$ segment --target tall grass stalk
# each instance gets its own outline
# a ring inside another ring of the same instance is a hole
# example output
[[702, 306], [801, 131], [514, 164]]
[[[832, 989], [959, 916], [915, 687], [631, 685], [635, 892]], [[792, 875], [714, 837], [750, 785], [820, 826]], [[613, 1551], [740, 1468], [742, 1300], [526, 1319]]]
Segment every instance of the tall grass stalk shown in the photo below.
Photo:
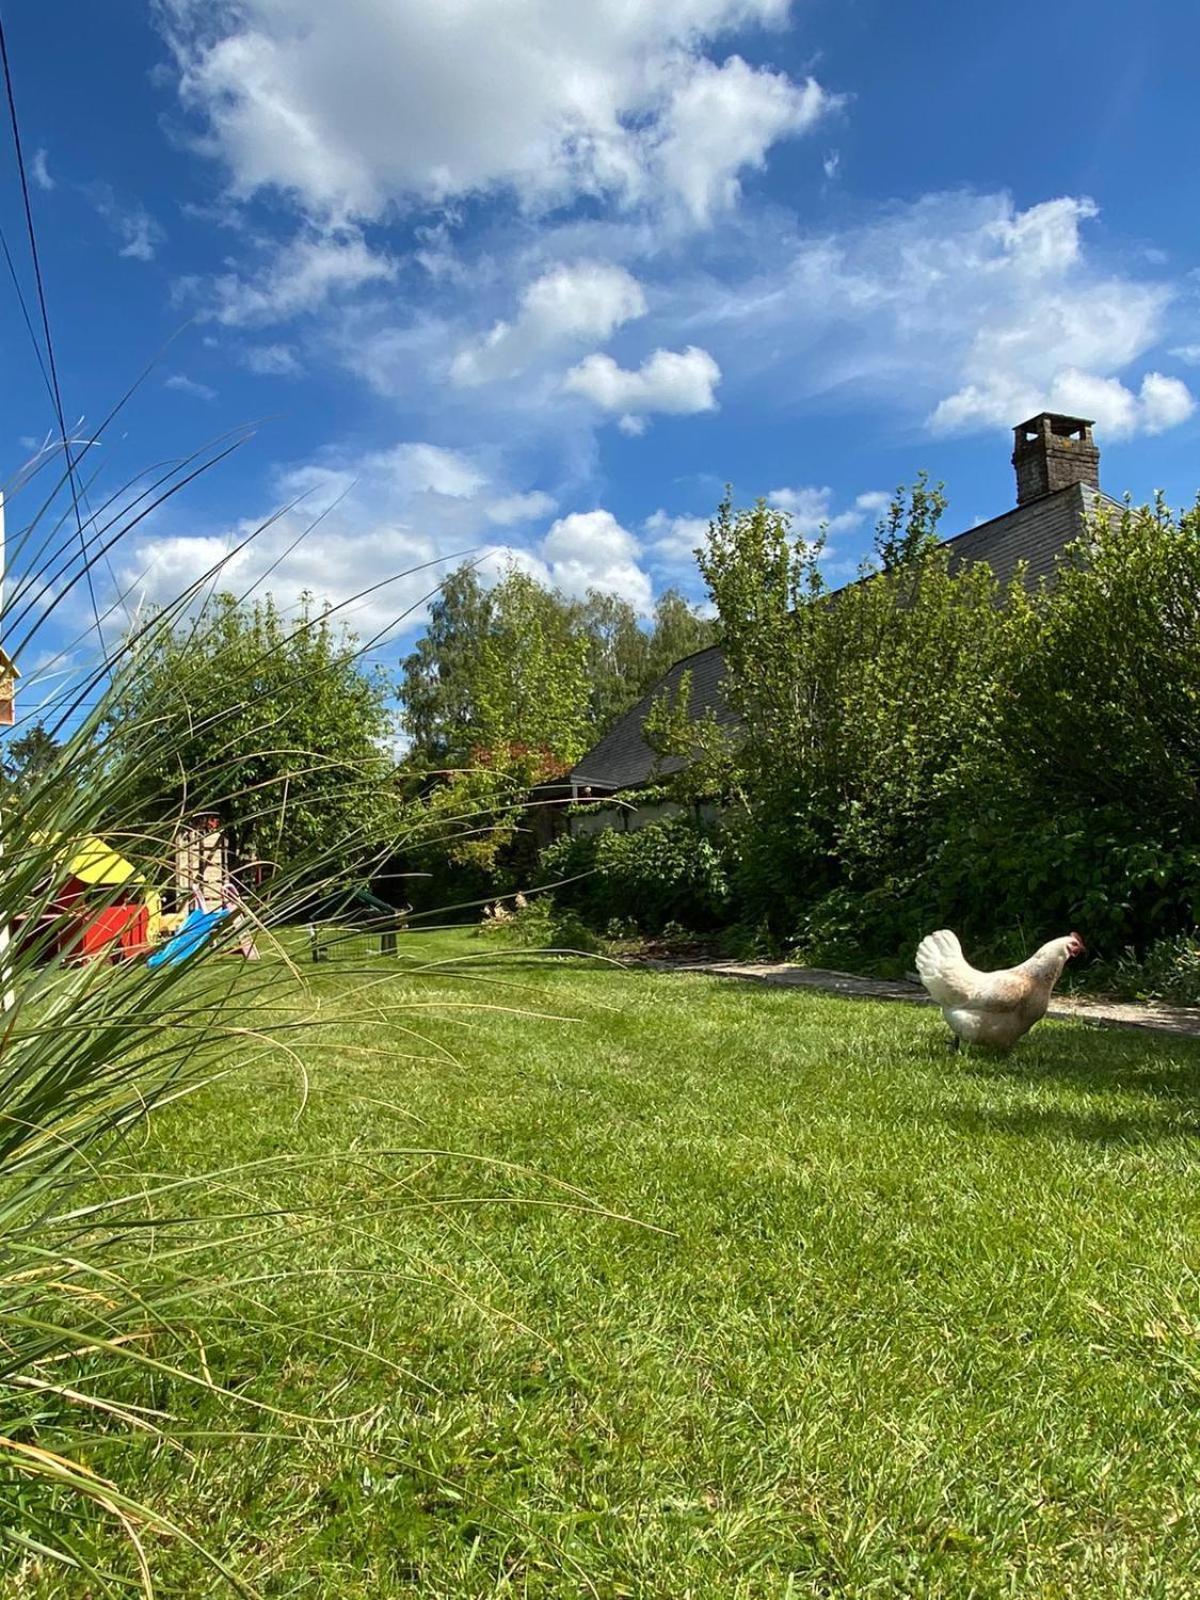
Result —
[[[201, 637], [226, 567], [222, 562], [145, 618], [118, 592], [104, 621], [109, 639], [120, 622], [120, 643], [97, 657], [98, 622], [79, 625], [86, 661], [37, 704], [36, 713], [61, 743], [50, 764], [2, 799], [0, 923], [12, 931], [7, 981], [15, 1000], [0, 1016], [0, 1551], [17, 1563], [63, 1565], [100, 1591], [126, 1592], [127, 1562], [104, 1568], [72, 1532], [83, 1507], [106, 1516], [132, 1556], [136, 1585], [152, 1594], [156, 1536], [186, 1541], [204, 1553], [215, 1581], [249, 1593], [229, 1564], [167, 1506], [143, 1504], [133, 1487], [89, 1464], [97, 1435], [128, 1429], [187, 1457], [186, 1394], [192, 1387], [217, 1392], [195, 1321], [214, 1282], [242, 1293], [248, 1320], [263, 1314], [262, 1238], [283, 1226], [320, 1225], [287, 1207], [275, 1218], [246, 1215], [235, 1172], [215, 1170], [202, 1178], [131, 1181], [133, 1140], [148, 1116], [220, 1075], [280, 1051], [295, 1067], [301, 1109], [306, 1079], [304, 1041], [332, 1020], [306, 1003], [303, 974], [278, 933], [321, 893], [352, 887], [400, 844], [377, 827], [323, 841], [243, 895], [264, 959], [251, 965], [237, 958], [239, 930], [231, 918], [196, 961], [151, 970], [142, 962], [80, 961], [71, 942], [75, 914], [58, 900], [68, 863], [86, 839], [98, 834], [122, 852], [150, 883], [171, 880], [177, 829], [196, 824], [213, 789], [235, 794], [249, 817], [280, 813], [280, 783], [315, 770], [347, 796], [375, 778], [331, 764], [320, 751], [288, 750], [282, 780], [243, 780], [258, 753], [276, 755], [277, 699], [256, 698], [249, 662], [244, 685], [227, 685], [240, 720], [232, 737], [232, 712], [187, 706], [187, 684], [175, 684], [161, 706], [130, 695], [146, 658], [167, 635]], [[112, 572], [112, 554], [154, 510], [241, 442], [234, 437], [106, 496], [85, 525], [87, 548], [81, 553], [53, 451], [32, 464], [15, 502], [32, 504], [27, 522], [9, 542], [10, 578], [0, 632], [20, 664], [34, 658], [48, 633], [78, 612], [87, 574]], [[207, 762], [187, 775], [184, 801], [152, 824], [130, 825], [131, 798], [172, 754], [182, 704], [206, 734]], [[366, 991], [347, 1006], [379, 1017], [382, 1052], [426, 1052], [418, 1003], [383, 1008]], [[230, 1428], [282, 1437], [328, 1421], [230, 1395]], [[187, 1186], [228, 1192], [230, 1203], [197, 1232]], [[161, 1405], [148, 1398], [164, 1385], [185, 1404]], [[91, 897], [90, 914], [123, 896], [112, 890]], [[122, 721], [131, 700], [140, 704], [135, 726]], [[286, 692], [306, 695], [312, 683], [292, 681]]]

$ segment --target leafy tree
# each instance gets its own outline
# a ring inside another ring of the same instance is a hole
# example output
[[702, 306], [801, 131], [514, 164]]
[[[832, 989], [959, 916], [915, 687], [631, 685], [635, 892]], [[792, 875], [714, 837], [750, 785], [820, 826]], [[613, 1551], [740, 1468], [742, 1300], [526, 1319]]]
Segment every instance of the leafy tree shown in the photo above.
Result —
[[409, 768], [429, 770], [466, 765], [473, 750], [507, 740], [537, 747], [572, 760], [636, 702], [674, 662], [714, 641], [716, 622], [703, 618], [675, 591], [666, 591], [658, 600], [650, 627], [644, 626], [632, 606], [620, 597], [591, 590], [581, 602], [547, 589], [516, 569], [488, 590], [473, 569], [466, 566], [451, 574], [432, 608], [426, 631], [402, 664], [400, 695], [404, 728], [411, 740]]
[[508, 751], [518, 766], [530, 752], [540, 768], [568, 768], [586, 748], [589, 731], [586, 642], [567, 607], [530, 576], [514, 566], [492, 593], [492, 622], [480, 641], [475, 659], [471, 693], [476, 721], [474, 728], [462, 731], [496, 759]]
[[115, 752], [152, 720], [158, 732], [128, 789], [131, 816], [121, 819], [122, 826], [168, 824], [174, 814], [210, 812], [220, 817], [238, 853], [294, 872], [306, 861], [321, 862], [323, 870], [361, 860], [364, 844], [386, 846], [396, 829], [388, 686], [379, 674], [361, 670], [353, 637], [305, 598], [296, 616], [285, 618], [270, 598], [248, 605], [223, 594], [196, 621], [156, 634], [107, 720], [107, 735]]
[[438, 783], [425, 783], [415, 820], [422, 864], [434, 870], [439, 860], [489, 873], [510, 856], [531, 789], [560, 775], [679, 658], [711, 642], [715, 628], [672, 590], [662, 595], [649, 628], [622, 598], [591, 590], [581, 602], [546, 588], [522, 570], [512, 567], [492, 589], [484, 588], [473, 569], [463, 568], [450, 576], [433, 608], [425, 634], [403, 662], [400, 690], [404, 726], [413, 741], [405, 765], [411, 774], [442, 774]]
[[495, 604], [493, 595], [483, 586], [475, 568], [467, 564], [448, 574], [430, 608], [425, 631], [402, 664], [400, 695], [403, 707], [403, 726], [410, 739], [410, 765], [427, 769], [455, 765], [465, 757], [478, 718], [474, 697], [477, 687], [476, 657], [481, 643], [491, 626]]
[[410, 769], [425, 754], [437, 750], [443, 757], [443, 780], [429, 788], [415, 814], [415, 847], [425, 857], [490, 871], [513, 840], [531, 788], [563, 773], [587, 747], [590, 726], [586, 638], [576, 625], [574, 609], [514, 566], [491, 591], [483, 591], [476, 580], [456, 582], [431, 634], [405, 662], [405, 695], [415, 685], [422, 717], [433, 707], [435, 714], [423, 727], [423, 750], [410, 752]]
[[880, 565], [886, 570], [916, 561], [932, 552], [938, 544], [937, 527], [947, 505], [943, 482], [930, 488], [927, 473], [922, 469], [911, 488], [899, 485], [877, 525], [875, 535], [875, 551]]
[[633, 607], [621, 598], [590, 591], [585, 601], [576, 608], [578, 623], [588, 640], [591, 736], [597, 739], [653, 686], [675, 663], [716, 642], [717, 621], [701, 616], [676, 589], [667, 589], [656, 602], [650, 628], [643, 628]]
[[832, 892], [913, 871], [927, 850], [946, 785], [969, 730], [992, 705], [1005, 619], [990, 573], [982, 566], [951, 576], [946, 551], [931, 540], [941, 504], [919, 481], [909, 497], [900, 492], [880, 526], [880, 565], [864, 568], [865, 580], [830, 595], [820, 575], [821, 546], [793, 536], [788, 516], [763, 504], [735, 513], [727, 498], [714, 522], [700, 564], [721, 618], [729, 674], [725, 693], [742, 724], [746, 803], [741, 835], [749, 918], [767, 915], [778, 932], [794, 934], [813, 905]]

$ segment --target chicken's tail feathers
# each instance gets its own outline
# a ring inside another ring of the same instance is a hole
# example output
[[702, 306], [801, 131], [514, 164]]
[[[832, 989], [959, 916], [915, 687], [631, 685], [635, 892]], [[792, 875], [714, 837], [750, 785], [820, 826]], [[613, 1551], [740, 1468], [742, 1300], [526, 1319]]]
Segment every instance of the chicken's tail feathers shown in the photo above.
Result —
[[917, 948], [916, 957], [917, 970], [923, 981], [934, 974], [948, 961], [963, 960], [963, 953], [959, 939], [951, 930], [943, 929], [932, 933], [923, 938]]
[[917, 947], [916, 964], [920, 980], [935, 1001], [942, 1006], [951, 1006], [962, 1002], [970, 991], [973, 972], [964, 959], [959, 939], [951, 930], [943, 929], [927, 935]]

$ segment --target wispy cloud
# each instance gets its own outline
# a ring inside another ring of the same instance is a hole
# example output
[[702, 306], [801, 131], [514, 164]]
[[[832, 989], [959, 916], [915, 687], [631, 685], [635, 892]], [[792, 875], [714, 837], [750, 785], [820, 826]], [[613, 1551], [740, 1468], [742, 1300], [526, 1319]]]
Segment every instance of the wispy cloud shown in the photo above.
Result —
[[241, 349], [238, 359], [247, 370], [261, 376], [296, 376], [303, 370], [293, 346], [281, 343], [264, 345], [250, 345]]
[[84, 186], [84, 190], [98, 213], [113, 232], [119, 243], [118, 254], [124, 258], [145, 262], [152, 261], [166, 237], [164, 230], [154, 217], [138, 202], [122, 202], [108, 184], [95, 183]]
[[205, 401], [214, 401], [217, 396], [217, 391], [208, 385], [195, 380], [182, 373], [173, 373], [166, 377], [164, 384], [165, 388]]
[[306, 231], [282, 246], [256, 271], [246, 275], [236, 272], [221, 274], [209, 284], [195, 278], [185, 280], [181, 287], [204, 302], [204, 314], [227, 326], [257, 326], [273, 324], [319, 310], [333, 297], [396, 277], [397, 265], [387, 254], [372, 250], [358, 229], [342, 228], [330, 231]]
[[35, 150], [30, 166], [30, 174], [36, 186], [44, 191], [53, 191], [58, 185], [49, 170], [47, 152], [44, 147], [40, 147]]

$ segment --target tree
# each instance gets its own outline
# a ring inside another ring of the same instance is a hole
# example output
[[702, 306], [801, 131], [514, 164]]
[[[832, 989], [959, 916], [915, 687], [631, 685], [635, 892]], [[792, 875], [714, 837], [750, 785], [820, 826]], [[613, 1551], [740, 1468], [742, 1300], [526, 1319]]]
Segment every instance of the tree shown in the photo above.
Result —
[[297, 873], [307, 861], [322, 873], [354, 870], [368, 851], [389, 845], [396, 827], [388, 686], [379, 674], [361, 670], [353, 637], [305, 597], [296, 615], [285, 619], [270, 597], [250, 605], [219, 595], [198, 621], [150, 633], [106, 723], [113, 750], [155, 728], [128, 795], [132, 816], [116, 820], [163, 830], [183, 810], [217, 814], [239, 854]]
[[467, 563], [447, 575], [430, 607], [426, 629], [402, 664], [400, 691], [403, 727], [410, 740], [409, 762], [414, 768], [433, 769], [460, 764], [470, 747], [476, 725], [477, 653], [493, 622], [495, 598], [481, 583], [477, 570]]
[[938, 545], [937, 527], [948, 503], [942, 482], [930, 488], [927, 471], [921, 470], [911, 488], [898, 486], [885, 512], [876, 525], [875, 551], [880, 565], [887, 571], [919, 560], [933, 551]]
[[632, 606], [619, 596], [591, 590], [582, 601], [568, 598], [514, 568], [491, 589], [485, 589], [474, 569], [464, 566], [449, 576], [431, 610], [427, 629], [402, 664], [400, 695], [404, 728], [411, 740], [408, 764], [415, 771], [464, 766], [474, 748], [495, 746], [497, 737], [538, 747], [562, 756], [570, 749], [579, 754], [639, 699], [674, 662], [715, 641], [716, 620], [703, 618], [676, 591], [666, 590], [656, 605], [650, 628], [645, 626]]
[[8, 739], [4, 749], [3, 762], [4, 774], [18, 798], [26, 794], [53, 766], [60, 753], [60, 746], [39, 720], [26, 731]]
[[513, 566], [493, 591], [491, 624], [478, 644], [470, 692], [476, 721], [472, 731], [476, 743], [499, 763], [507, 750], [518, 764], [531, 754], [543, 771], [565, 770], [582, 754], [589, 740], [587, 644], [569, 608], [526, 573]]
[[[918, 876], [934, 845], [963, 748], [990, 720], [1002, 677], [1011, 618], [1002, 610], [990, 571], [979, 565], [951, 575], [948, 552], [931, 538], [944, 498], [919, 480], [910, 495], [899, 491], [879, 530], [880, 565], [867, 565], [863, 580], [831, 595], [820, 576], [821, 545], [794, 537], [787, 516], [761, 503], [737, 513], [724, 501], [699, 561], [721, 619], [728, 675], [724, 694], [741, 721], [747, 815], [742, 844], [751, 869], [751, 915], [768, 915], [778, 932], [793, 934], [822, 897]], [[898, 898], [894, 891], [873, 914], [882, 925]]]
[[667, 685], [653, 698], [643, 721], [643, 739], [656, 756], [654, 781], [664, 786], [670, 798], [685, 806], [699, 801], [726, 799], [737, 780], [737, 750], [741, 740], [720, 725], [711, 706], [698, 718], [692, 715], [692, 673], [686, 669], [681, 675], [674, 695]]
[[633, 607], [620, 597], [591, 591], [577, 609], [578, 623], [588, 639], [591, 738], [598, 738], [654, 685], [675, 663], [716, 642], [717, 620], [703, 617], [675, 589], [668, 589], [657, 599], [650, 628], [643, 627]]

